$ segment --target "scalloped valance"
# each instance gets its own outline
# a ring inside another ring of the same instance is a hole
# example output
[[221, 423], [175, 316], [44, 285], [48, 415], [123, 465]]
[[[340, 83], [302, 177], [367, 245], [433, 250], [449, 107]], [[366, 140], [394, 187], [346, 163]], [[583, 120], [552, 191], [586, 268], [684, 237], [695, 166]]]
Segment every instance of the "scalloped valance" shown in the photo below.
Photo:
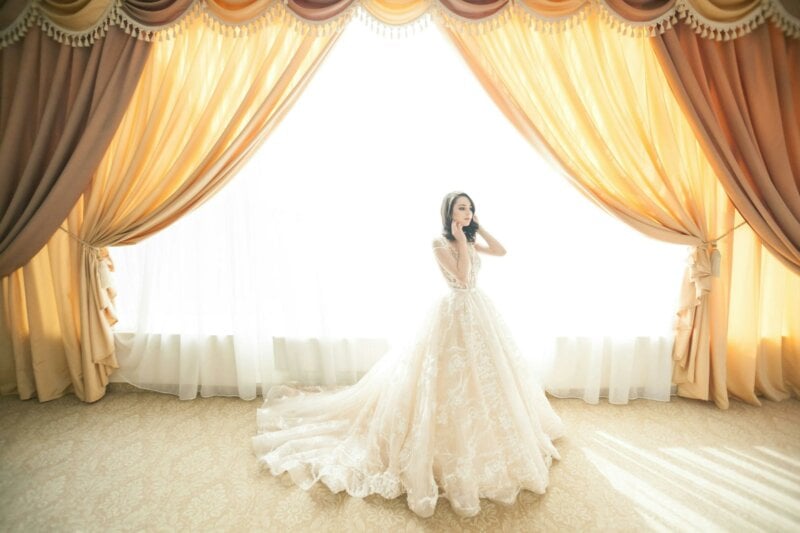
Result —
[[149, 41], [169, 38], [182, 29], [189, 20], [199, 16], [221, 31], [245, 35], [250, 27], [259, 27], [279, 12], [288, 12], [294, 17], [297, 27], [320, 33], [339, 29], [356, 10], [384, 27], [393, 29], [414, 27], [433, 16], [457, 31], [479, 32], [503, 23], [512, 10], [516, 10], [538, 28], [548, 32], [568, 27], [585, 17], [588, 10], [595, 10], [616, 28], [625, 33], [645, 32], [655, 36], [680, 21], [688, 24], [704, 38], [727, 40], [741, 36], [769, 20], [790, 37], [800, 37], [800, 0], [742, 0], [734, 3], [722, 0], [245, 0], [235, 2], [212, 0], [6, 0], [0, 8], [0, 48], [19, 40], [33, 24], [39, 25], [49, 35], [60, 42], [76, 46], [88, 46], [105, 33], [110, 25], [116, 25], [138, 38]]

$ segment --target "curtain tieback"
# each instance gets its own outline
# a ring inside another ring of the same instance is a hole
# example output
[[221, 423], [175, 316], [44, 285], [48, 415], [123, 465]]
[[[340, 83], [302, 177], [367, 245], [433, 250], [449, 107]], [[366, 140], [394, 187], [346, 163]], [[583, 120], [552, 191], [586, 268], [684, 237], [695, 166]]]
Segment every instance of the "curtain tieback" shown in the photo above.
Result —
[[745, 220], [716, 238], [704, 241], [698, 246], [703, 248], [706, 254], [708, 254], [709, 247], [711, 251], [709, 259], [710, 269], [710, 273], [715, 277], [719, 277], [720, 273], [721, 255], [717, 247], [717, 242], [725, 237], [732, 232], [746, 223]]
[[717, 247], [717, 242], [725, 237], [738, 228], [746, 223], [743, 221], [716, 238], [703, 241], [692, 249], [690, 254], [687, 260], [690, 280], [693, 284], [695, 288], [695, 305], [699, 304], [701, 298], [704, 292], [709, 292], [711, 289], [711, 278], [720, 276], [721, 255]]
[[80, 243], [85, 247], [89, 249], [98, 254], [101, 254], [101, 249], [84, 240], [80, 237], [63, 226], [59, 226], [59, 229], [66, 233], [75, 240]]
[[116, 295], [116, 292], [111, 274], [114, 270], [113, 262], [108, 251], [107, 247], [98, 247], [82, 239], [77, 235], [60, 225], [59, 228], [90, 251], [90, 268], [96, 277], [92, 289], [95, 295], [95, 299], [98, 309], [105, 314], [106, 317], [112, 325], [117, 321], [113, 300]]

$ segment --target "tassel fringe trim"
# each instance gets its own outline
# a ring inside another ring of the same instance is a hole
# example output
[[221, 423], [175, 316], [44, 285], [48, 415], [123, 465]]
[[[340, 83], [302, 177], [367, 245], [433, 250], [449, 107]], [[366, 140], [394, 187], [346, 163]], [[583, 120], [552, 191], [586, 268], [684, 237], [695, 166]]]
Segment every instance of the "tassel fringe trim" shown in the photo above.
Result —
[[220, 19], [208, 6], [205, 0], [197, 0], [176, 20], [165, 25], [147, 26], [131, 18], [122, 8], [122, 0], [112, 0], [107, 10], [92, 27], [77, 31], [61, 27], [49, 19], [39, 0], [34, 0], [28, 4], [8, 27], [0, 30], [0, 49], [21, 40], [35, 23], [50, 37], [61, 43], [77, 47], [90, 46], [107, 33], [109, 26], [115, 25], [136, 38], [151, 42], [171, 39], [180, 34], [188, 25], [199, 17], [211, 28], [228, 36], [239, 37], [262, 29], [272, 21], [290, 19], [292, 29], [300, 33], [320, 36], [340, 32], [355, 15], [377, 33], [392, 38], [411, 36], [426, 28], [434, 21], [456, 32], [479, 34], [492, 31], [505, 24], [516, 14], [537, 32], [554, 33], [567, 30], [584, 21], [590, 13], [595, 13], [612, 28], [626, 35], [635, 36], [655, 36], [671, 28], [680, 21], [692, 27], [702, 38], [725, 41], [743, 36], [766, 22], [771, 22], [790, 38], [800, 38], [800, 20], [789, 13], [778, 0], [764, 0], [750, 13], [741, 19], [729, 23], [713, 21], [698, 13], [688, 0], [677, 0], [675, 6], [657, 18], [642, 22], [634, 22], [623, 18], [608, 5], [606, 0], [589, 0], [575, 12], [562, 17], [548, 18], [538, 13], [516, 0], [511, 0], [493, 15], [477, 20], [465, 18], [449, 10], [438, 0], [430, 0], [424, 12], [414, 20], [401, 24], [392, 24], [380, 19], [368, 9], [369, 0], [354, 0], [343, 12], [328, 20], [314, 21], [303, 18], [288, 7], [285, 0], [274, 0], [264, 12], [256, 18], [240, 23], [233, 23]]

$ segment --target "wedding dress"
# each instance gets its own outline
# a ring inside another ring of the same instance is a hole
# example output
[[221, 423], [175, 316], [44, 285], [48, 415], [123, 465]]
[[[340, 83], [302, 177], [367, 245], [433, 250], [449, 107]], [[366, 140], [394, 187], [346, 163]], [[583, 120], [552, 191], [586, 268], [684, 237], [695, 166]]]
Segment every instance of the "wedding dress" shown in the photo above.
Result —
[[[519, 353], [507, 327], [487, 296], [474, 284], [481, 260], [470, 242], [471, 277], [468, 284], [462, 284], [439, 264], [451, 291], [433, 307], [415, 340], [405, 348], [389, 350], [355, 385], [333, 391], [308, 393], [285, 387], [273, 387], [257, 416], [259, 434], [252, 439], [258, 462], [276, 476], [288, 471], [295, 483], [306, 490], [319, 480], [335, 493], [343, 490], [355, 498], [377, 493], [388, 500], [406, 493], [408, 508], [424, 518], [433, 514], [438, 498], [446, 498], [456, 513], [471, 517], [480, 511], [479, 497], [512, 505], [521, 489], [543, 494], [548, 484], [551, 461], [560, 457], [552, 442], [563, 434], [562, 423]], [[455, 257], [458, 253], [443, 237], [434, 241], [433, 248], [447, 247]]]

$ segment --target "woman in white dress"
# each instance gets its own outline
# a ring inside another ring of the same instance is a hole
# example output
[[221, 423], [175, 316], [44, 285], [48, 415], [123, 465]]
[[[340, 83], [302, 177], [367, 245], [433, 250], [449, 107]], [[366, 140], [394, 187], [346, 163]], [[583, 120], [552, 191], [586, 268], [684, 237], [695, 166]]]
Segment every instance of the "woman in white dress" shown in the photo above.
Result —
[[[352, 387], [320, 393], [303, 393], [284, 387], [271, 388], [266, 401], [257, 414], [259, 434], [253, 438], [253, 446], [260, 463], [276, 476], [288, 471], [295, 483], [306, 490], [319, 480], [334, 492], [345, 491], [356, 498], [376, 494], [391, 499], [406, 493], [408, 507], [423, 518], [433, 515], [438, 498], [446, 498], [457, 514], [471, 517], [480, 511], [480, 497], [512, 505], [521, 489], [544, 493], [548, 483], [551, 461], [560, 457], [552, 442], [563, 434], [563, 426], [519, 352], [506, 325], [487, 296], [475, 284], [482, 254], [505, 256], [505, 248], [476, 222], [472, 198], [459, 191], [448, 194], [442, 204], [443, 235], [433, 241], [433, 252], [450, 290], [433, 308], [414, 343], [405, 348], [390, 350]], [[480, 235], [486, 244], [475, 243], [475, 235]]]

